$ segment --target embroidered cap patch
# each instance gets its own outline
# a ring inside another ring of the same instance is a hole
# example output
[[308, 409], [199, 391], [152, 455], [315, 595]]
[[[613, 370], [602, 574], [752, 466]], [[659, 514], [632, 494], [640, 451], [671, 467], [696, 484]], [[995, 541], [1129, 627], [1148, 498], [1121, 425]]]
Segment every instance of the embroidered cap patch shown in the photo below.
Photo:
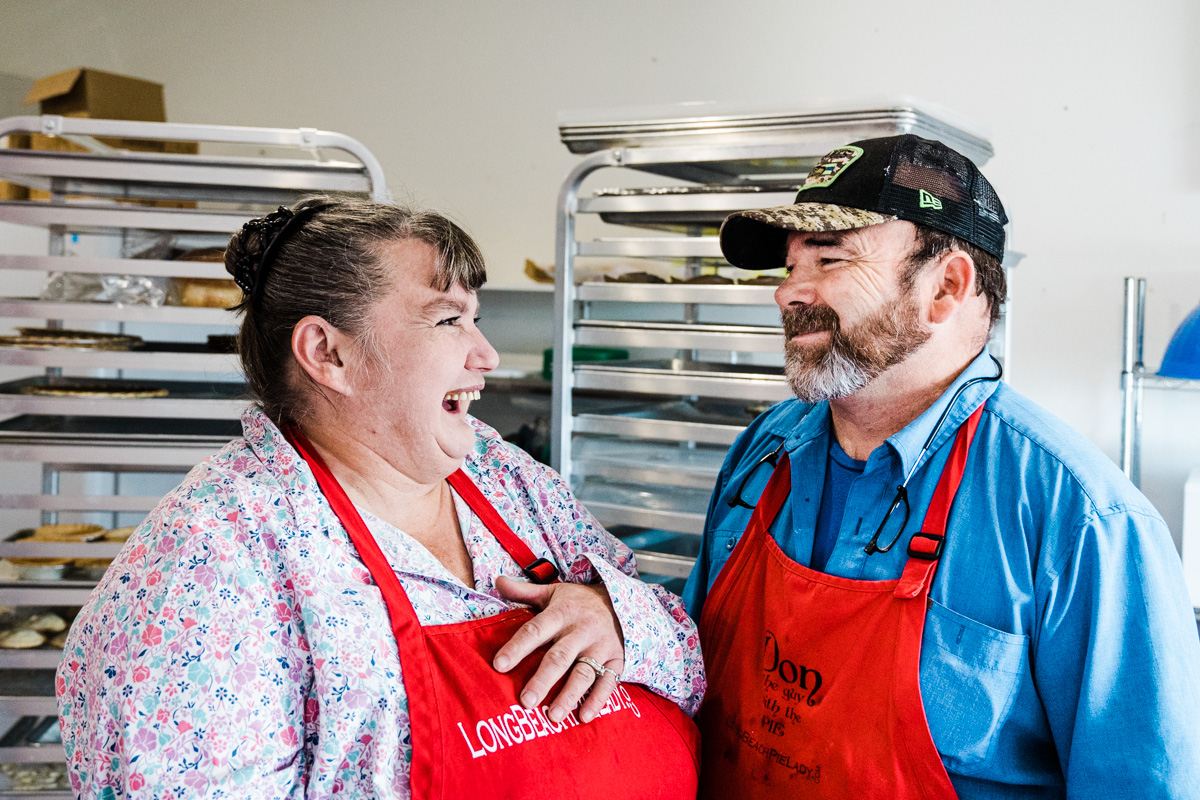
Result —
[[822, 188], [830, 186], [844, 170], [863, 154], [863, 150], [857, 146], [849, 145], [837, 149], [825, 155], [809, 173], [799, 191], [803, 191], [811, 188]]

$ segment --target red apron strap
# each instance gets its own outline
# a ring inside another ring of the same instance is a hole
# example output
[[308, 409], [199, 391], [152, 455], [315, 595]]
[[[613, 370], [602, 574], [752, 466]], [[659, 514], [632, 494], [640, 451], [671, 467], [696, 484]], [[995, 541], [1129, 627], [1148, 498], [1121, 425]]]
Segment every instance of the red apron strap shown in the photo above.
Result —
[[790, 460], [785, 449], [780, 455], [780, 459], [755, 507], [747, 527], [747, 533], [753, 531], [765, 534], [782, 508], [791, 490]]
[[[293, 427], [284, 430], [284, 435], [310, 467], [322, 492], [347, 532], [358, 553], [380, 590], [387, 607], [403, 670], [405, 685], [416, 691], [432, 685], [433, 673], [430, 654], [417, 616], [393, 569], [351, 501], [320, 455], [300, 430]], [[435, 731], [437, 723], [434, 705], [426, 703], [409, 703], [409, 714], [413, 731]], [[421, 742], [419, 746], [428, 749], [441, 748], [441, 740], [431, 736], [429, 741]], [[433, 751], [433, 760], [423, 760], [424, 765], [440, 764], [440, 751]], [[428, 785], [430, 776], [412, 775], [410, 780]]]
[[534, 584], [550, 584], [558, 581], [558, 569], [554, 564], [546, 559], [537, 557], [524, 541], [515, 534], [466, 473], [461, 468], [447, 478], [449, 483], [467, 503], [472, 510], [485, 524], [493, 535], [510, 556], [521, 566], [524, 573]]
[[944, 547], [950, 511], [963, 476], [970, 448], [984, 408], [982, 403], [959, 428], [948, 460], [942, 472], [920, 530], [913, 535], [908, 546], [908, 560], [894, 593], [898, 598], [915, 598], [931, 583]]

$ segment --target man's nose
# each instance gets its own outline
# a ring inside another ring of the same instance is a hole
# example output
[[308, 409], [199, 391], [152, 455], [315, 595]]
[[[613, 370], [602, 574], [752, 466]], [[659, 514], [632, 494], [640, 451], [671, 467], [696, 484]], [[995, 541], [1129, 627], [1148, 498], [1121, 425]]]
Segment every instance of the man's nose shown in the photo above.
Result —
[[784, 309], [797, 305], [812, 305], [815, 300], [815, 284], [811, 270], [806, 269], [802, 266], [789, 267], [789, 272], [783, 283], [776, 288], [774, 295], [775, 301], [780, 308]]

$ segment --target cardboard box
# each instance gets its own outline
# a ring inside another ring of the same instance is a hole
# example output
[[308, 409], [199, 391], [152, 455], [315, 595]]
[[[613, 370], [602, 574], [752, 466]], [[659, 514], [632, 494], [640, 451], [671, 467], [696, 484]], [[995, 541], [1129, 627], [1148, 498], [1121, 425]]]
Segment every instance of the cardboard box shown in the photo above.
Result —
[[[0, 201], [16, 200], [20, 201], [29, 199], [29, 191], [27, 187], [11, 183], [0, 181]], [[28, 149], [31, 143], [29, 134], [12, 134], [0, 138], [0, 147], [8, 147]]]
[[[25, 97], [26, 105], [37, 103], [41, 114], [52, 114], [70, 117], [160, 122], [166, 121], [163, 85], [154, 82], [88, 68], [75, 68], [37, 79]], [[104, 137], [97, 140], [111, 147], [133, 151], [196, 154], [200, 150], [196, 142], [162, 142]], [[86, 148], [60, 138], [33, 134], [26, 136], [11, 136], [8, 146], [57, 151], [88, 152]], [[0, 199], [21, 199], [44, 200], [50, 196], [45, 192], [0, 182]], [[171, 201], [137, 201], [144, 204], [165, 207], [194, 207], [195, 203]]]
[[25, 98], [25, 105], [39, 103], [39, 113], [88, 118], [166, 122], [163, 86], [158, 83], [88, 68], [75, 68], [37, 79]]
[[[103, 71], [80, 67], [35, 80], [25, 99], [26, 104], [38, 103], [38, 113], [91, 119], [128, 120], [147, 122], [167, 122], [167, 107], [163, 100], [162, 84]], [[198, 154], [199, 144], [192, 142], [147, 142], [141, 139], [127, 139], [100, 137], [97, 141], [120, 150], [133, 150], [145, 152], [177, 152], [188, 155]], [[36, 133], [11, 135], [7, 147], [40, 150], [54, 150], [72, 152], [89, 152], [86, 148], [59, 138]], [[0, 199], [17, 200], [49, 200], [49, 193], [0, 182]], [[189, 201], [163, 200], [130, 200], [141, 204], [186, 209], [197, 206]]]

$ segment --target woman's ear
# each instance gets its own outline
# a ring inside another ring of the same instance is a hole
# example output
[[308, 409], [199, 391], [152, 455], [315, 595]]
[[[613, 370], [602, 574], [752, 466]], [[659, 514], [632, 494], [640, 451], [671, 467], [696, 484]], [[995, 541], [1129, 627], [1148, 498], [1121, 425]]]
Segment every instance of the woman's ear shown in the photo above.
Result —
[[348, 366], [344, 356], [348, 352], [351, 341], [341, 331], [319, 316], [309, 315], [298, 321], [292, 331], [291, 348], [298, 365], [314, 382], [339, 394], [349, 396], [352, 392]]
[[975, 296], [975, 266], [970, 256], [963, 250], [954, 250], [943, 254], [931, 272], [936, 282], [930, 309], [930, 321], [935, 324], [944, 323], [953, 316], [956, 311]]

